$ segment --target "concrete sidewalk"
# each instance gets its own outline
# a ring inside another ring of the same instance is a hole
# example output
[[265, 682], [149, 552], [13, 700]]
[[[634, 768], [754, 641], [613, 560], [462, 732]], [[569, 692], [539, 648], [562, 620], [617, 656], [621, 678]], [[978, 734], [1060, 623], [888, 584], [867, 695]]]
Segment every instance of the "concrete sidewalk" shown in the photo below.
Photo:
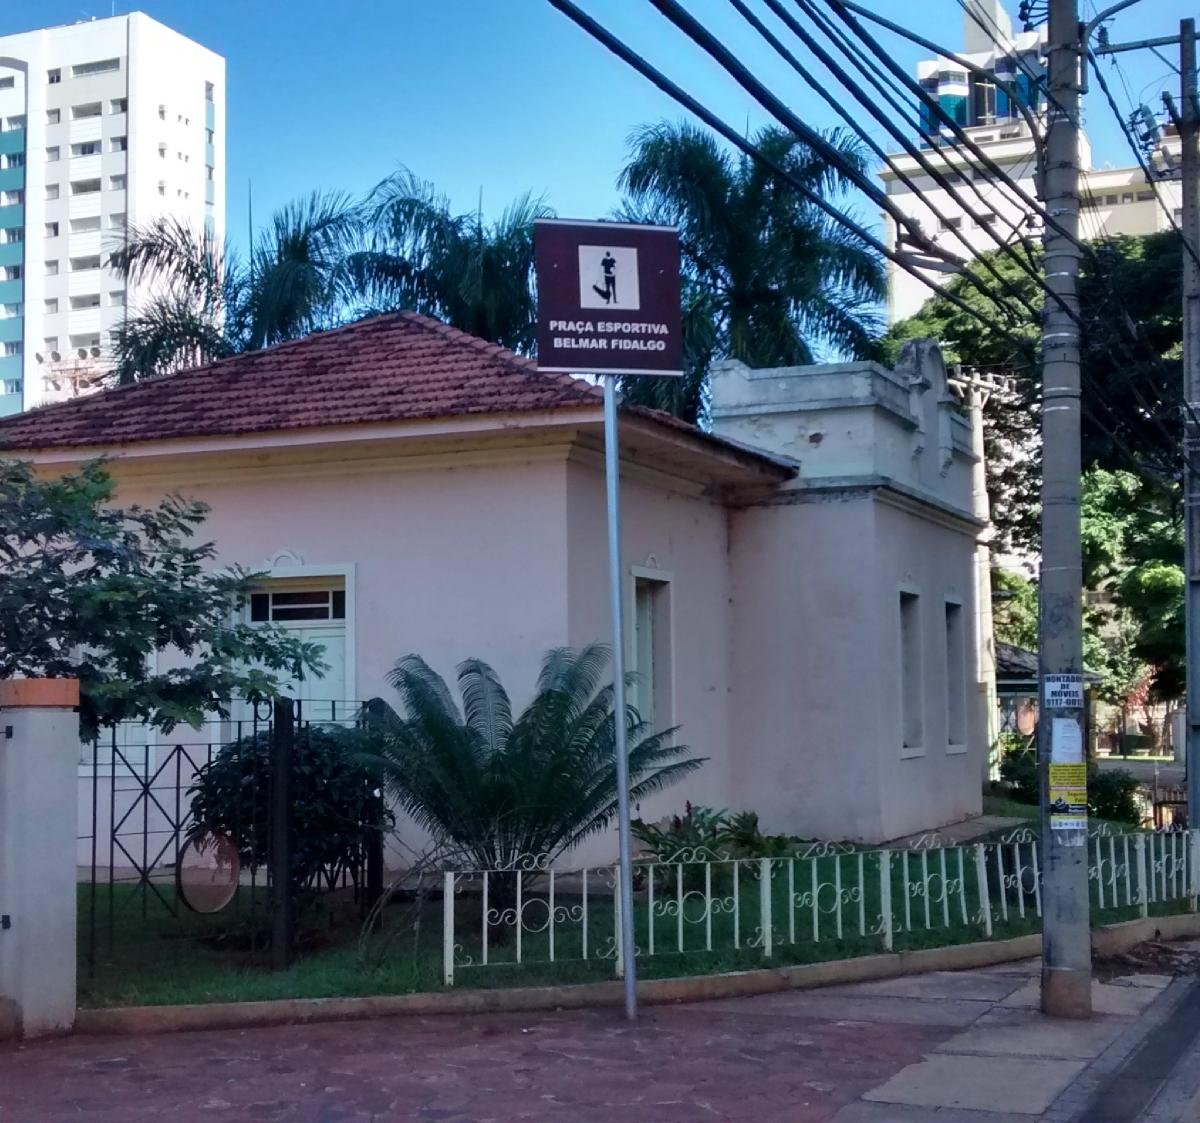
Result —
[[77, 1038], [0, 1048], [0, 1123], [88, 1119], [94, 1123], [184, 1120], [355, 1123], [372, 1120], [516, 1121], [691, 1123], [702, 1120], [766, 1123], [1007, 1123], [1092, 1121], [1089, 1104], [1134, 1102], [1153, 1074], [1154, 1123], [1190, 1119], [1192, 1089], [1169, 1077], [1160, 1049], [1146, 1063], [1147, 1035], [1171, 1030], [1185, 995], [1200, 994], [1193, 981], [1148, 974], [1119, 977], [1095, 985], [1097, 1017], [1082, 1023], [1053, 1022], [1036, 1011], [1038, 963], [1026, 963], [647, 1010], [634, 1028], [613, 1011], [395, 1018], [361, 1022], [129, 1037]]

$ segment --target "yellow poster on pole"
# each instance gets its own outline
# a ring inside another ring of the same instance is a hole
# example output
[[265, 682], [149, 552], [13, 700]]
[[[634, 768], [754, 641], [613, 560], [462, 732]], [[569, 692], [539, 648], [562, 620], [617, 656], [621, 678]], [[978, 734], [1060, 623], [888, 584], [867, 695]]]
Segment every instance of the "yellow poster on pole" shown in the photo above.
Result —
[[1053, 763], [1049, 764], [1049, 797], [1051, 830], [1074, 830], [1087, 831], [1087, 763]]

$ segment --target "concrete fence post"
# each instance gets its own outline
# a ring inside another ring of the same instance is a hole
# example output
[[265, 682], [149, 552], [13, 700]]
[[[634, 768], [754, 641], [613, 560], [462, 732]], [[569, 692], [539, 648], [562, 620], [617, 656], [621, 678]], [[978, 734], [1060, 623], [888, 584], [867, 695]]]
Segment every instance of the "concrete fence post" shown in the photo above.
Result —
[[0, 1031], [28, 1038], [72, 1029], [76, 1008], [76, 928], [79, 731], [79, 683], [73, 679], [12, 679], [0, 681]]

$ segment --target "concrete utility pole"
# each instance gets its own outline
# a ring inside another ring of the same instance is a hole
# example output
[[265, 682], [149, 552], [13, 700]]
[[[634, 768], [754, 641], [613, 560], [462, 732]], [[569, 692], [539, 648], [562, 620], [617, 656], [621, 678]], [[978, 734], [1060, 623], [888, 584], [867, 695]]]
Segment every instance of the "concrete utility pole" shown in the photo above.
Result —
[[1186, 605], [1186, 749], [1189, 826], [1200, 826], [1200, 729], [1200, 504], [1200, 482], [1195, 465], [1200, 454], [1200, 428], [1195, 419], [1200, 403], [1200, 270], [1187, 247], [1200, 248], [1200, 108], [1197, 104], [1195, 21], [1189, 18], [1180, 21], [1181, 102], [1177, 125], [1181, 139], [1182, 235], [1185, 242], [1182, 257], [1183, 281], [1183, 335], [1184, 399], [1188, 406], [1184, 419], [1185, 477]]
[[[1042, 562], [1040, 582], [1039, 672], [1041, 686], [1038, 749], [1042, 790], [1043, 912], [1041, 1003], [1044, 1013], [1065, 1018], [1091, 1015], [1091, 962], [1085, 806], [1078, 814], [1079, 772], [1084, 769], [1082, 662], [1082, 571], [1080, 525], [1081, 453], [1081, 390], [1078, 279], [1081, 252], [1077, 240], [1080, 200], [1080, 73], [1083, 45], [1076, 0], [1049, 0], [1047, 125], [1044, 183], [1045, 206], [1055, 225], [1046, 224], [1043, 241], [1046, 285], [1057, 299], [1047, 296], [1043, 332], [1043, 413]], [[1064, 800], [1070, 807], [1053, 808], [1052, 801]]]

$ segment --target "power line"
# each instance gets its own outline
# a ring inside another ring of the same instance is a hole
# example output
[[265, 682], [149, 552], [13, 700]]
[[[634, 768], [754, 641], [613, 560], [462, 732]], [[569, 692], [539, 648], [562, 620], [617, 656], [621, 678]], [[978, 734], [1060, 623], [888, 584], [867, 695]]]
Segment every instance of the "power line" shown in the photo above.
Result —
[[[911, 190], [920, 195], [916, 184], [855, 120], [853, 116], [799, 61], [796, 57], [748, 7], [743, 0], [728, 0], [731, 4], [820, 97], [856, 132], [876, 155], [884, 161]], [[782, 9], [777, 0], [765, 0], [769, 7], [819, 58], [860, 102], [870, 107], [870, 99], [786, 11]], [[926, 161], [887, 120], [885, 116], [872, 108], [872, 115], [896, 136], [923, 168], [970, 214], [970, 209], [951, 183]], [[1030, 313], [1036, 316], [1037, 312], [1018, 289], [1007, 280], [987, 257], [977, 257], [978, 264], [992, 275], [1008, 295], [1016, 300]], [[926, 199], [927, 206], [942, 225], [950, 228], [949, 216]], [[970, 254], [974, 249], [962, 230], [953, 230]], [[987, 291], [974, 274], [964, 268], [963, 273], [982, 291]], [[989, 228], [991, 236], [1001, 248], [1005, 248], [1005, 242]], [[1035, 282], [1044, 288], [1041, 278], [1029, 271]]]
[[[752, 74], [750, 70], [701, 23], [675, 0], [650, 0], [651, 4], [666, 18], [721, 65], [741, 86], [790, 131], [808, 143], [813, 150], [822, 155], [900, 225], [915, 236], [918, 243], [953, 264], [986, 295], [989, 291], [966, 266], [965, 262], [951, 256], [927, 238], [916, 220], [907, 215], [857, 167], [852, 164], [823, 137], [794, 114], [783, 102]], [[1012, 318], [1012, 310], [1005, 304], [996, 300], [1003, 313]]]
[[[1096, 55], [1089, 48], [1088, 56], [1092, 64], [1092, 71], [1100, 87], [1124, 137], [1130, 148], [1171, 228], [1180, 234], [1185, 250], [1196, 264], [1200, 266], [1200, 257], [1195, 249], [1183, 235], [1171, 209], [1163, 198], [1158, 186], [1157, 178], [1146, 161], [1136, 139], [1132, 134], [1118, 106], [1114, 95], [1101, 69]], [[1112, 65], [1117, 66], [1114, 59]]]
[[865, 244], [913, 276], [928, 289], [983, 325], [1011, 342], [1020, 350], [1025, 345], [1005, 327], [992, 321], [956, 294], [931, 279], [900, 255], [892, 251], [852, 218], [832, 205], [802, 180], [772, 159], [636, 52], [622, 40], [582, 10], [571, 0], [547, 0], [550, 4], [611, 52], [736, 147], [771, 171], [834, 221], [855, 235]]
[[[957, 177], [965, 183], [988, 211], [994, 213], [995, 201], [987, 197], [974, 176], [979, 171], [965, 155], [960, 158], [971, 176], [955, 167], [937, 141], [917, 125], [920, 136], [931, 143], [930, 154], [936, 154], [947, 170], [941, 176], [924, 153], [911, 144], [904, 132], [876, 107], [874, 102], [787, 12], [782, 10], [779, 0], [764, 1], [867, 109], [918, 163], [970, 215], [978, 217], [954, 188], [951, 177]], [[801, 9], [893, 109], [904, 113], [892, 87], [884, 84], [861, 50], [807, 0], [795, 0]], [[1019, 223], [996, 214], [1017, 240], [1016, 244], [995, 232], [989, 223], [981, 223], [990, 238], [1002, 249], [1007, 250], [1015, 263], [1044, 289], [1042, 278], [1036, 272]], [[885, 155], [885, 163], [921, 197], [921, 192], [904, 177], [893, 160]], [[1026, 249], [1025, 261], [1019, 256], [1018, 249]], [[924, 198], [927, 206], [937, 215], [936, 209]], [[964, 236], [954, 231], [965, 244], [969, 244]]]
[[[867, 46], [880, 62], [906, 86], [915, 92], [922, 103], [948, 128], [959, 144], [976, 157], [982, 166], [1000, 181], [1006, 181], [1006, 174], [941, 107], [936, 99], [932, 97], [901, 68], [889, 54], [855, 18], [842, 0], [825, 0], [832, 10]], [[1013, 191], [1051, 230], [1067, 238], [1075, 246], [1086, 252], [1086, 246], [1076, 238], [1030, 194], [1014, 182]]]

